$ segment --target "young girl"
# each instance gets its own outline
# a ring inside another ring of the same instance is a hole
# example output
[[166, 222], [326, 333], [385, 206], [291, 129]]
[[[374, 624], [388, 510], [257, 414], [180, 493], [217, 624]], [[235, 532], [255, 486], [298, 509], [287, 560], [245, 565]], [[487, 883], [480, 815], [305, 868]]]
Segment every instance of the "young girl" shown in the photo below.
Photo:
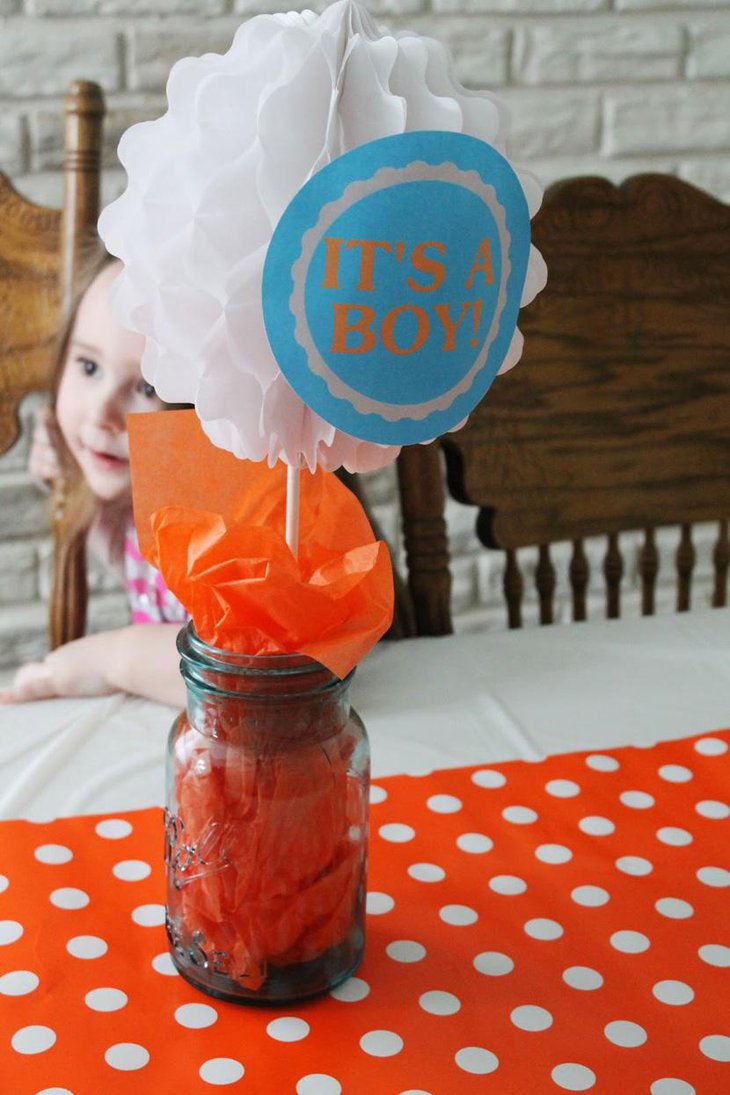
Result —
[[53, 411], [37, 426], [29, 468], [47, 482], [63, 476], [68, 516], [77, 530], [87, 530], [92, 550], [123, 571], [134, 623], [119, 629], [86, 636], [50, 652], [42, 662], [24, 665], [17, 673], [12, 687], [0, 694], [0, 702], [8, 703], [62, 696], [102, 695], [122, 690], [176, 706], [184, 704], [184, 687], [179, 673], [175, 637], [187, 617], [184, 609], [165, 587], [160, 575], [140, 557], [133, 528], [129, 455], [126, 414], [159, 410], [164, 406], [140, 372], [144, 338], [121, 327], [110, 310], [109, 289], [121, 266], [104, 253], [92, 267], [61, 343], [53, 391]]

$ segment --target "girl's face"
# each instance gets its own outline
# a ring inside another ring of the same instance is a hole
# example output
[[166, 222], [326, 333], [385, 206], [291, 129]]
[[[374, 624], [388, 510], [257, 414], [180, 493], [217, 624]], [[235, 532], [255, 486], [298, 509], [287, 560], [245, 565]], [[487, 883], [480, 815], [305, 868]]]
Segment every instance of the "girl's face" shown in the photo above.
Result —
[[124, 329], [113, 316], [108, 301], [109, 288], [120, 269], [119, 263], [112, 263], [101, 271], [82, 298], [71, 333], [56, 402], [56, 414], [59, 426], [68, 447], [78, 463], [93, 494], [102, 501], [116, 501], [129, 494], [131, 489], [128, 440], [125, 417], [128, 413], [160, 410], [163, 404], [141, 375], [140, 365], [144, 344], [143, 336]]

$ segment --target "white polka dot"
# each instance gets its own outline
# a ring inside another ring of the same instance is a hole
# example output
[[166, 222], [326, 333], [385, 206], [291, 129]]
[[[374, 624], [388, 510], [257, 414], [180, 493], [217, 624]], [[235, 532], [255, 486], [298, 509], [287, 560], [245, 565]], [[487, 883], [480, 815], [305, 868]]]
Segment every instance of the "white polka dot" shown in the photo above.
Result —
[[603, 976], [595, 970], [589, 967], [581, 966], [574, 966], [568, 968], [563, 972], [562, 977], [566, 984], [575, 989], [583, 991], [592, 991], [601, 987], [604, 981]]
[[414, 963], [422, 960], [426, 955], [426, 948], [421, 944], [417, 942], [409, 940], [398, 940], [392, 942], [387, 945], [386, 950], [388, 957], [395, 961], [408, 964]]
[[174, 1013], [174, 1018], [178, 1024], [188, 1029], [203, 1029], [211, 1026], [218, 1020], [218, 1012], [212, 1007], [206, 1004], [192, 1003], [179, 1006]]
[[50, 1088], [45, 1088], [38, 1092], [37, 1095], [74, 1095], [68, 1088], [54, 1087]]
[[422, 1089], [414, 1089], [410, 1088], [399, 1093], [399, 1095], [431, 1095], [431, 1093]]
[[573, 855], [572, 851], [564, 845], [548, 843], [550, 844], [543, 844], [537, 847], [534, 854], [542, 862], [548, 864], [559, 865], [568, 862], [572, 859]]
[[653, 984], [652, 993], [656, 999], [665, 1004], [677, 1006], [688, 1004], [694, 999], [694, 992], [692, 988], [684, 982], [677, 980], [664, 980]]
[[161, 904], [144, 904], [136, 907], [132, 912], [131, 916], [133, 921], [140, 926], [149, 927], [155, 927], [165, 924], [165, 907]]
[[118, 1012], [120, 1007], [126, 1007], [129, 1002], [128, 994], [118, 989], [93, 989], [84, 996], [84, 1001], [87, 1007], [91, 1007], [92, 1012]]
[[461, 1049], [455, 1054], [455, 1061], [459, 1068], [468, 1073], [478, 1075], [485, 1075], [493, 1072], [499, 1067], [499, 1059], [494, 1053], [480, 1047], [468, 1046]]
[[585, 759], [585, 764], [594, 771], [606, 773], [616, 771], [620, 766], [620, 762], [613, 757], [603, 754], [591, 754]]
[[151, 963], [153, 969], [161, 975], [170, 976], [179, 976], [178, 972], [173, 962], [169, 952], [162, 952], [154, 957]]
[[78, 888], [70, 887], [63, 887], [53, 891], [49, 896], [50, 902], [57, 908], [68, 910], [77, 910], [86, 907], [90, 901], [89, 895], [84, 891]]
[[629, 855], [627, 856], [619, 857], [615, 862], [616, 867], [624, 873], [633, 876], [641, 877], [651, 873], [653, 869], [653, 865], [648, 859], [638, 856]]
[[708, 886], [715, 888], [724, 888], [730, 885], [730, 871], [724, 868], [713, 866], [706, 866], [698, 869], [696, 875], [699, 881]]
[[582, 885], [573, 889], [571, 893], [571, 898], [575, 903], [585, 907], [599, 907], [605, 905], [610, 900], [610, 895], [604, 888], [592, 885]]
[[4, 892], [9, 886], [9, 882], [6, 876], [0, 874], [0, 893]]
[[386, 1030], [373, 1030], [362, 1036], [359, 1043], [362, 1050], [371, 1056], [384, 1058], [393, 1056], [399, 1053], [403, 1047], [403, 1041], [400, 1036], [393, 1032]]
[[666, 845], [679, 847], [689, 845], [693, 840], [692, 834], [682, 828], [671, 826], [659, 828], [656, 834], [658, 840]]
[[109, 1047], [104, 1054], [104, 1059], [109, 1066], [119, 1071], [135, 1071], [144, 1067], [148, 1064], [150, 1057], [149, 1052], [142, 1046], [136, 1043], [118, 1043]]
[[8, 945], [18, 940], [23, 935], [24, 929], [22, 925], [18, 922], [13, 920], [0, 920], [0, 945]]
[[386, 914], [394, 908], [395, 902], [392, 896], [388, 894], [375, 891], [368, 891], [366, 899], [366, 912], [371, 915], [381, 915]]
[[615, 829], [614, 823], [605, 817], [597, 816], [589, 816], [582, 818], [579, 822], [579, 827], [585, 834], [595, 836], [604, 836], [613, 833]]
[[465, 926], [470, 925], [476, 922], [478, 918], [478, 913], [470, 907], [458, 904], [450, 904], [442, 907], [439, 911], [439, 916], [441, 920], [450, 925], [455, 926]]
[[719, 820], [723, 820], [730, 816], [730, 808], [725, 802], [714, 800], [704, 800], [699, 802], [695, 805], [695, 809], [698, 814], [706, 819]]
[[689, 781], [693, 778], [693, 774], [691, 770], [685, 766], [673, 764], [662, 765], [658, 770], [658, 774], [660, 778], [668, 782], [675, 783], [684, 783]]
[[415, 831], [411, 826], [400, 823], [388, 823], [381, 826], [378, 831], [380, 836], [386, 841], [394, 843], [405, 843], [414, 839], [415, 835]]
[[426, 804], [428, 809], [439, 814], [451, 814], [460, 811], [463, 806], [462, 801], [455, 796], [448, 794], [436, 794], [429, 797]]
[[723, 1063], [730, 1062], [730, 1037], [718, 1034], [712, 1034], [702, 1038], [699, 1044], [699, 1047], [704, 1056], [712, 1060]]
[[88, 935], [82, 935], [71, 938], [67, 943], [66, 948], [69, 954], [78, 959], [95, 959], [100, 957], [107, 953], [108, 947], [107, 943], [99, 937]]
[[652, 807], [656, 804], [654, 797], [646, 792], [637, 790], [630, 790], [621, 793], [619, 798], [623, 805], [630, 808], [637, 809], [647, 809]]
[[514, 968], [514, 961], [507, 955], [500, 952], [482, 952], [475, 957], [473, 961], [474, 968], [479, 972], [488, 976], [503, 976], [510, 973]]
[[708, 737], [697, 740], [694, 745], [694, 750], [703, 756], [712, 757], [722, 755], [728, 751], [728, 744], [722, 739]]
[[340, 1095], [342, 1088], [341, 1084], [333, 1077], [327, 1074], [317, 1073], [313, 1073], [301, 1078], [296, 1085], [296, 1095]]
[[377, 785], [371, 785], [369, 791], [369, 798], [370, 804], [374, 805], [379, 804], [387, 800], [388, 794], [384, 788]]
[[122, 991], [114, 988], [102, 987], [97, 989], [91, 990], [85, 995], [85, 1003], [90, 1009], [99, 1012], [111, 1012], [120, 1010], [128, 1004], [128, 996]]
[[34, 856], [39, 862], [49, 865], [59, 865], [67, 863], [73, 858], [73, 853], [68, 847], [58, 844], [45, 844], [36, 848], [34, 852]]
[[549, 1028], [553, 1022], [553, 1018], [550, 1012], [544, 1008], [534, 1005], [522, 1005], [513, 1009], [510, 1015], [511, 1022], [520, 1030], [532, 1032], [540, 1032]]
[[460, 850], [469, 853], [476, 854], [480, 854], [488, 852], [493, 848], [493, 842], [488, 836], [478, 833], [466, 833], [460, 835], [457, 839], [456, 843]]
[[706, 963], [719, 968], [725, 968], [730, 967], [730, 947], [720, 944], [705, 944], [698, 949], [698, 956]]
[[522, 879], [516, 876], [510, 875], [497, 875], [490, 879], [488, 884], [491, 890], [496, 893], [502, 895], [518, 895], [524, 893], [527, 888], [527, 883]]
[[280, 1042], [297, 1042], [303, 1040], [310, 1032], [309, 1024], [301, 1018], [290, 1016], [285, 1016], [273, 1020], [268, 1023], [266, 1029], [267, 1034], [273, 1039]]
[[444, 869], [437, 865], [429, 863], [417, 863], [408, 867], [408, 875], [415, 880], [428, 883], [433, 883], [442, 881], [446, 875]]
[[330, 995], [334, 998], [342, 1002], [358, 1002], [366, 998], [370, 992], [370, 987], [367, 981], [357, 977], [351, 977], [331, 990]]
[[524, 925], [524, 931], [532, 938], [538, 940], [551, 941], [561, 937], [564, 932], [563, 928], [558, 922], [551, 919], [543, 918], [534, 918], [527, 921]]
[[458, 997], [449, 992], [438, 990], [430, 990], [422, 994], [419, 998], [419, 1004], [422, 1009], [432, 1015], [444, 1016], [456, 1014], [461, 1009], [461, 1002]]
[[129, 835], [132, 831], [132, 826], [128, 821], [120, 819], [106, 819], [99, 822], [95, 827], [95, 831], [100, 837], [113, 840], [121, 839]]
[[502, 787], [506, 782], [505, 776], [499, 771], [488, 769], [483, 769], [473, 773], [471, 777], [472, 782], [481, 788], [490, 789], [494, 789]]
[[653, 1082], [650, 1087], [650, 1095], [696, 1095], [696, 1089], [690, 1084], [680, 1079], [671, 1077], [666, 1077]]
[[596, 1081], [596, 1076], [590, 1069], [580, 1064], [572, 1062], [568, 1062], [557, 1065], [552, 1069], [551, 1076], [555, 1084], [564, 1090], [575, 1092], [580, 1092], [588, 1090], [594, 1086]]
[[552, 796], [560, 798], [569, 798], [577, 796], [581, 790], [580, 785], [574, 781], [565, 779], [553, 779], [545, 784], [545, 791]]
[[11, 996], [21, 996], [26, 995], [34, 991], [39, 986], [39, 977], [33, 972], [25, 970], [9, 971], [0, 977], [0, 995]]
[[514, 824], [524, 825], [533, 823], [537, 820], [538, 816], [537, 812], [531, 808], [519, 805], [511, 805], [502, 810], [502, 817], [507, 821]]
[[645, 1043], [647, 1039], [646, 1031], [639, 1024], [624, 1020], [615, 1020], [607, 1024], [604, 1028], [604, 1035], [611, 1043], [623, 1048], [635, 1048]]
[[131, 882], [143, 880], [149, 876], [151, 872], [151, 866], [146, 862], [139, 860], [125, 860], [117, 863], [113, 866], [112, 871], [115, 877], [120, 880]]
[[655, 909], [663, 916], [672, 919], [686, 919], [692, 916], [694, 912], [693, 906], [689, 903], [681, 899], [670, 897], [659, 899], [655, 904]]
[[50, 1027], [42, 1025], [30, 1025], [19, 1029], [12, 1037], [11, 1042], [12, 1048], [17, 1052], [24, 1055], [33, 1055], [44, 1052], [54, 1045], [57, 1037], [55, 1032]]
[[634, 954], [642, 953], [650, 948], [650, 941], [648, 937], [642, 933], [631, 930], [621, 930], [612, 934], [610, 938], [611, 947], [623, 953]]
[[214, 1086], [223, 1086], [235, 1083], [243, 1077], [245, 1072], [244, 1066], [237, 1059], [223, 1057], [209, 1059], [202, 1064], [199, 1070], [199, 1075], [204, 1082]]

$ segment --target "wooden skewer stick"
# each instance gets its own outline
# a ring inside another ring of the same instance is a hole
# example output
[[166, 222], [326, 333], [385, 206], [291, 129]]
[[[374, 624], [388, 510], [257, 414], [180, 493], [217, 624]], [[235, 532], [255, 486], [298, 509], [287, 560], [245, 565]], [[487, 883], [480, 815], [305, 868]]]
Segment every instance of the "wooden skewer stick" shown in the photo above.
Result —
[[296, 559], [298, 555], [299, 527], [300, 497], [300, 471], [299, 467], [287, 466], [286, 508], [286, 528], [285, 535], [287, 544]]

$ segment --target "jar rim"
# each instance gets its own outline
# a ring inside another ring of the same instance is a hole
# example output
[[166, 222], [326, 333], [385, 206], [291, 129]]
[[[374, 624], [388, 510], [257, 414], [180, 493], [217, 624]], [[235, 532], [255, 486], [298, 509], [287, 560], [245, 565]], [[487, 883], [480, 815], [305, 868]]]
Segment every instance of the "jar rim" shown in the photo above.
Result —
[[[248, 654], [226, 650], [209, 644], [198, 635], [192, 620], [177, 633], [177, 648], [181, 658], [181, 672], [186, 682], [223, 696], [241, 695], [236, 689], [225, 686], [225, 677], [242, 683], [246, 680], [257, 683], [256, 691], [261, 699], [267, 698], [261, 686], [266, 679], [272, 683], [272, 692], [267, 695], [278, 694], [285, 681], [299, 679], [307, 693], [317, 693], [337, 688], [348, 683], [354, 674], [354, 668], [343, 678], [338, 677], [335, 673], [311, 657], [300, 653]], [[307, 678], [311, 678], [311, 684], [306, 684]], [[279, 688], [274, 687], [274, 682], [278, 682]]]

